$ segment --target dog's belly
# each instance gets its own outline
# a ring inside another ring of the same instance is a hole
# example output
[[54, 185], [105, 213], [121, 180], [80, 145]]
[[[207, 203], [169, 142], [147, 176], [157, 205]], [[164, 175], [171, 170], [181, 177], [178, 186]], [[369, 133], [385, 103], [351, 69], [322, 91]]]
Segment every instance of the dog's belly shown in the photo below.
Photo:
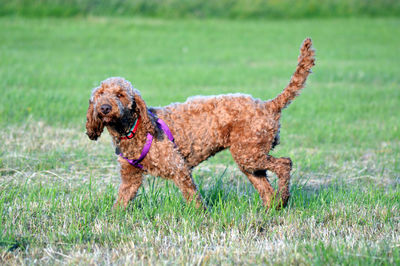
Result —
[[194, 167], [211, 156], [215, 155], [218, 152], [228, 147], [229, 147], [230, 142], [229, 138], [230, 134], [228, 127], [224, 130], [210, 125], [216, 124], [215, 123], [208, 121], [208, 127], [196, 127], [195, 123], [179, 130], [180, 134], [176, 134], [176, 142], [179, 149], [181, 153], [190, 167]]
[[183, 154], [184, 157], [187, 163], [190, 167], [194, 167], [196, 166], [205, 160], [214, 155], [220, 151], [225, 149], [225, 147], [210, 147], [209, 145], [200, 149], [195, 149], [196, 145], [193, 145], [194, 149], [193, 152], [187, 154]]

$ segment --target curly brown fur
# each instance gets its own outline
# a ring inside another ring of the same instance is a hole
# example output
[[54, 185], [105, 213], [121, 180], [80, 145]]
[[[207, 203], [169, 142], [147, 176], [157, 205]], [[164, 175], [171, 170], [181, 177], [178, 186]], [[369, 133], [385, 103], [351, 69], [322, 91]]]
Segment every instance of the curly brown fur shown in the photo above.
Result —
[[[126, 158], [139, 159], [148, 132], [155, 136], [149, 152], [142, 162], [143, 169], [132, 166], [124, 158], [118, 157], [121, 168], [121, 184], [116, 204], [127, 205], [130, 200], [134, 198], [142, 182], [143, 173], [147, 173], [173, 180], [180, 189], [187, 201], [195, 200], [197, 208], [203, 206], [202, 202], [191, 175], [192, 168], [221, 150], [228, 148], [239, 167], [258, 191], [266, 207], [270, 207], [276, 198], [278, 208], [287, 204], [289, 197], [290, 172], [293, 164], [290, 158], [276, 158], [268, 155], [271, 149], [278, 144], [281, 112], [296, 96], [303, 87], [314, 63], [314, 51], [312, 47], [311, 39], [306, 39], [302, 45], [297, 68], [288, 86], [274, 100], [264, 101], [247, 95], [237, 94], [190, 98], [184, 103], [178, 103], [160, 108], [148, 108], [137, 90], [127, 81], [122, 78], [110, 78], [102, 82], [100, 87], [93, 89], [87, 115], [87, 134], [91, 140], [97, 140], [105, 126], [112, 137], [115, 146]], [[156, 118], [149, 115], [149, 110], [166, 122], [175, 139], [176, 147], [157, 126]], [[142, 118], [134, 138], [121, 140], [120, 137], [127, 133], [138, 116]], [[274, 172], [278, 177], [278, 191], [276, 194], [265, 175], [267, 170]]]

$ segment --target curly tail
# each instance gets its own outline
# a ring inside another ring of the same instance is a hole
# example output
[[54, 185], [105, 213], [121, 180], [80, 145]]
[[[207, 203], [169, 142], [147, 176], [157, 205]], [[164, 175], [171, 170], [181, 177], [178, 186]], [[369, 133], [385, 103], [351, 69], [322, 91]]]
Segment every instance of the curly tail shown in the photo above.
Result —
[[314, 65], [315, 57], [314, 59], [315, 52], [312, 46], [312, 42], [310, 38], [306, 38], [303, 43], [300, 50], [300, 55], [298, 58], [298, 64], [296, 70], [291, 78], [290, 82], [286, 88], [274, 99], [266, 103], [268, 107], [272, 109], [276, 112], [280, 112], [284, 108], [289, 105], [292, 100], [299, 94], [300, 90], [304, 87], [307, 77], [311, 73], [311, 69]]

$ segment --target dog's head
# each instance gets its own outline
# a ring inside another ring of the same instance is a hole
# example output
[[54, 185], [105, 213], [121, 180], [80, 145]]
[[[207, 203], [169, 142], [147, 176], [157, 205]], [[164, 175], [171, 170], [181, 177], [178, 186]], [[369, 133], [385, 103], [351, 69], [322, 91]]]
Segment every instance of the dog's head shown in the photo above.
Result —
[[118, 125], [124, 127], [129, 127], [129, 122], [136, 119], [140, 116], [142, 126], [146, 127], [148, 132], [151, 132], [151, 121], [149, 120], [147, 108], [138, 91], [134, 89], [130, 82], [122, 78], [115, 77], [104, 80], [99, 87], [93, 89], [91, 97], [89, 101], [89, 107], [87, 112], [86, 133], [91, 140], [96, 140], [101, 134], [105, 126], [113, 126]]

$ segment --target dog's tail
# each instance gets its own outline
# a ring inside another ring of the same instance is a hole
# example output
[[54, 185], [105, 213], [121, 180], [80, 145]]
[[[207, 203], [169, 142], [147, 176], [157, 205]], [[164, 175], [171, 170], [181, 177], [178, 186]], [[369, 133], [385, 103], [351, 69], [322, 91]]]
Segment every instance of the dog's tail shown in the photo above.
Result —
[[276, 98], [272, 100], [267, 102], [267, 106], [275, 112], [280, 112], [284, 108], [289, 105], [292, 100], [299, 94], [300, 90], [304, 87], [307, 77], [311, 73], [311, 69], [314, 65], [315, 57], [314, 59], [315, 52], [312, 46], [312, 42], [310, 38], [306, 38], [303, 43], [300, 50], [300, 54], [298, 58], [298, 64], [296, 70], [291, 78], [290, 82], [286, 88]]

